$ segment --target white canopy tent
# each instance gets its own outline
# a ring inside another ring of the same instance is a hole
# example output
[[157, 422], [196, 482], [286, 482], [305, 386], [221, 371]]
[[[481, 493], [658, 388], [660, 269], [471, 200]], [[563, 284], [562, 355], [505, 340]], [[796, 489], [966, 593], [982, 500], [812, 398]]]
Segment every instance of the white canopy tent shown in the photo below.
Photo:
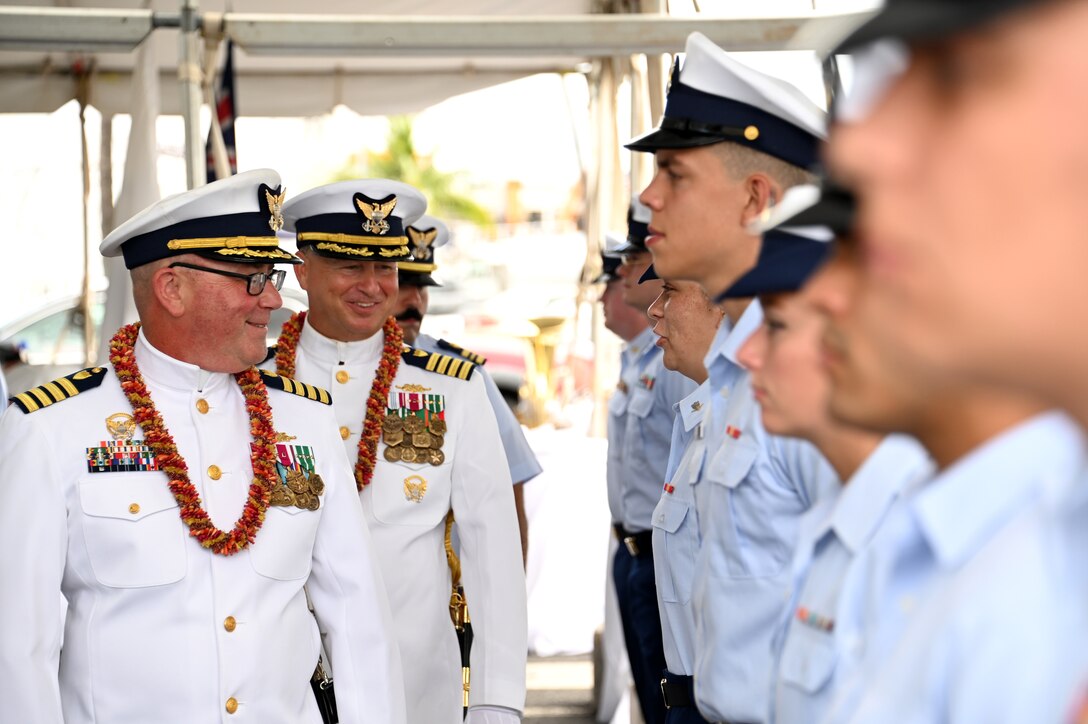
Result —
[[[148, 133], [133, 127], [133, 139], [154, 154], [153, 125], [156, 114], [180, 114], [186, 119], [185, 152], [190, 187], [203, 182], [205, 132], [199, 128], [199, 109], [212, 82], [207, 73], [216, 67], [204, 53], [229, 36], [240, 49], [235, 58], [235, 80], [241, 114], [248, 116], [318, 116], [342, 104], [365, 116], [415, 112], [452, 96], [541, 72], [588, 73], [593, 143], [582, 153], [587, 192], [587, 231], [592, 246], [607, 229], [622, 226], [627, 204], [619, 159], [620, 126], [637, 133], [653, 123], [661, 112], [666, 70], [659, 55], [681, 51], [688, 33], [698, 30], [729, 50], [827, 49], [868, 15], [866, 11], [818, 12], [799, 0], [764, 0], [757, 9], [790, 7], [793, 11], [774, 17], [737, 17], [739, 2], [703, 0], [704, 12], [696, 16], [669, 15], [665, 0], [467, 0], [455, 4], [433, 0], [403, 0], [395, 4], [318, 0], [298, 15], [299, 4], [281, 0], [185, 0], [179, 6], [168, 0], [75, 0], [17, 2], [0, 8], [0, 112], [50, 112], [74, 98], [101, 111], [105, 125], [114, 114], [130, 113], [152, 127]], [[103, 194], [103, 234], [150, 201], [145, 183], [124, 183], [137, 198], [121, 197], [114, 215], [110, 193]], [[617, 126], [616, 94], [625, 81], [635, 90], [631, 122]], [[113, 329], [130, 314], [112, 304], [103, 329]], [[631, 164], [632, 188], [648, 172], [644, 158]], [[107, 163], [100, 170], [101, 188], [112, 189], [112, 171]], [[111, 285], [128, 280], [124, 274], [111, 274]], [[142, 105], [157, 96], [153, 110]], [[138, 166], [128, 159], [126, 175]], [[138, 68], [140, 55], [150, 63]], [[860, 4], [843, 0], [846, 9]], [[596, 254], [586, 254], [591, 267]]]

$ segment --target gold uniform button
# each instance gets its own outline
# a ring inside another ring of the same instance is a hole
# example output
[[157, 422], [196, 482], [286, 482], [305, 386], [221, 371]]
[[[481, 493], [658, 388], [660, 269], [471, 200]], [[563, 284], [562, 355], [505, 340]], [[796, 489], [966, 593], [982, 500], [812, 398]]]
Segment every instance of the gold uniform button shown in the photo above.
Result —
[[744, 129], [743, 134], [745, 138], [750, 141], [757, 140], [760, 134], [759, 129], [753, 125], [749, 125]]
[[343, 440], [347, 440], [350, 435], [350, 431], [347, 426], [343, 426], [339, 428], [340, 434]]
[[228, 714], [233, 714], [237, 712], [238, 706], [238, 701], [233, 697], [229, 697], [225, 704], [225, 708]]
[[137, 503], [131, 503], [128, 509], [130, 513], [134, 515], [139, 513], [141, 509], [140, 505]]
[[233, 632], [236, 628], [236, 619], [232, 616], [228, 616], [224, 621], [224, 627], [227, 632]]
[[222, 477], [222, 472], [220, 468], [215, 465], [210, 465], [207, 471], [209, 477], [213, 480], [218, 480]]
[[200, 414], [207, 414], [210, 408], [208, 403], [205, 399], [201, 398], [196, 403], [196, 408]]
[[344, 384], [350, 379], [350, 375], [344, 370], [341, 370], [336, 373], [335, 377], [338, 383]]

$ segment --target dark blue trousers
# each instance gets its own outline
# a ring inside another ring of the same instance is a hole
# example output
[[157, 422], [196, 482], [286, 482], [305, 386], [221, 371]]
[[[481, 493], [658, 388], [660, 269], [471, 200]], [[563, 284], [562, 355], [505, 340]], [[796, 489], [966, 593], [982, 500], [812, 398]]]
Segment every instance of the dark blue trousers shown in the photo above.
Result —
[[615, 555], [613, 572], [624, 635], [637, 696], [646, 724], [665, 724], [666, 712], [660, 689], [661, 671], [666, 668], [663, 650], [661, 625], [658, 608], [652, 552], [647, 545], [636, 557], [621, 543]]

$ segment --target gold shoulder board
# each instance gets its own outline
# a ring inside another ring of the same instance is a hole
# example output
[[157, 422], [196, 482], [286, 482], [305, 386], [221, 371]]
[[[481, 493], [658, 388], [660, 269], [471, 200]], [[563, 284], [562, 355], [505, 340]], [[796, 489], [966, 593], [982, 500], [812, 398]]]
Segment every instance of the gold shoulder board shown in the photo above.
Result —
[[106, 374], [106, 368], [102, 367], [85, 368], [67, 377], [62, 377], [11, 397], [11, 401], [25, 413], [30, 413], [51, 405], [73, 397], [84, 391], [95, 388], [101, 384]]
[[279, 390], [327, 405], [332, 405], [331, 396], [329, 392], [321, 388], [283, 376], [267, 370], [260, 370], [264, 382], [267, 388]]
[[402, 358], [405, 363], [428, 371], [463, 380], [469, 380], [476, 366], [471, 362], [459, 358], [412, 348], [406, 346], [402, 352]]
[[474, 364], [481, 366], [485, 365], [487, 359], [483, 356], [440, 338], [436, 343], [439, 347], [465, 359]]

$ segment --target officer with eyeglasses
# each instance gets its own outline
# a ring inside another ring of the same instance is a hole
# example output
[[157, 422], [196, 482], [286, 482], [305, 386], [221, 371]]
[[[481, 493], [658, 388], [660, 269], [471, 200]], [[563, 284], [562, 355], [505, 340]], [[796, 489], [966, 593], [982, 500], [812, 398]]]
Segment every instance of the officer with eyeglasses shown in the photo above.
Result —
[[284, 272], [272, 267], [296, 258], [277, 246], [284, 196], [278, 173], [263, 170], [244, 173], [158, 202], [114, 230], [100, 245], [104, 256], [124, 256], [141, 322], [121, 328], [110, 343], [109, 361], [16, 395], [0, 423], [0, 546], [9, 552], [0, 565], [0, 722], [244, 721], [318, 724], [322, 719], [309, 682], [318, 659], [320, 626], [331, 665], [335, 667], [340, 722], [406, 722], [399, 649], [391, 636], [391, 615], [350, 468], [342, 450], [328, 392], [254, 367], [264, 356], [269, 314], [279, 307]]

